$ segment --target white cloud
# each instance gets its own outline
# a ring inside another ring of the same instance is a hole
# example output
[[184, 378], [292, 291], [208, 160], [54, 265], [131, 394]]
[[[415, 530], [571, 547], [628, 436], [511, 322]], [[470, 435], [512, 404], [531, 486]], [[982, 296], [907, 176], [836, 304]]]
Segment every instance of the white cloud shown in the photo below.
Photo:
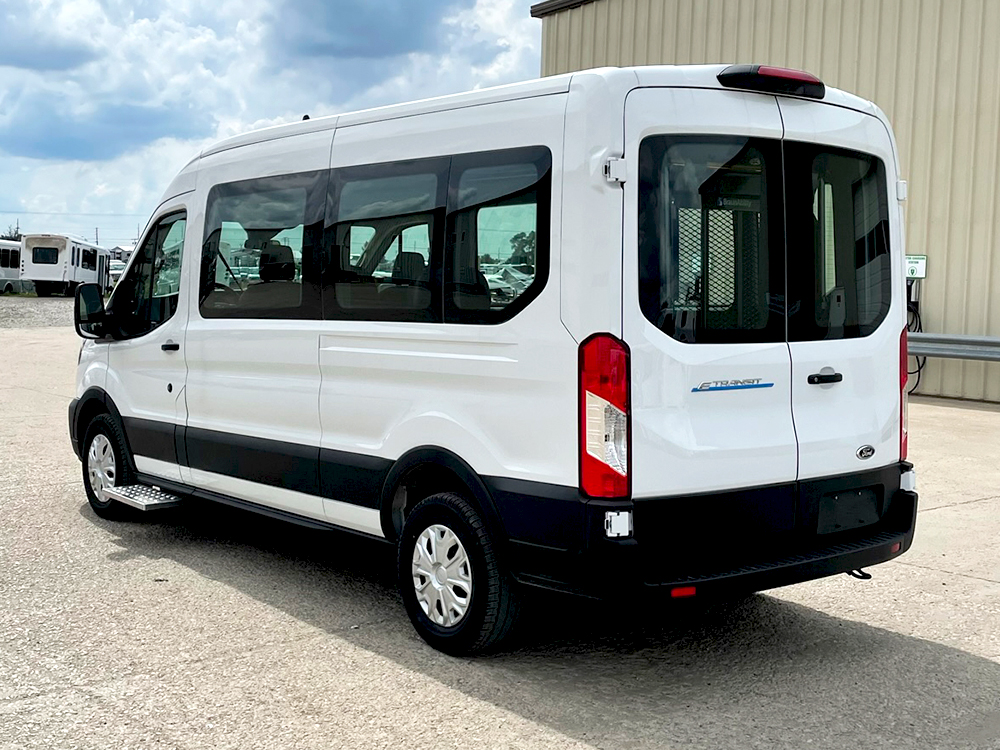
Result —
[[[0, 228], [18, 219], [30, 231], [69, 231], [92, 236], [96, 225], [101, 227], [102, 241], [112, 244], [134, 237], [137, 222], [142, 225], [175, 173], [202, 148], [219, 138], [281, 122], [421, 98], [537, 77], [541, 23], [529, 17], [529, 0], [465, 0], [465, 7], [438, 3], [426, 41], [399, 55], [387, 39], [382, 56], [335, 58], [322, 49], [299, 53], [274, 49], [274, 9], [285, 7], [293, 0], [173, 0], [168, 4], [150, 0], [9, 0], [4, 11], [7, 27], [26, 37], [43, 32], [64, 44], [55, 60], [25, 60], [20, 68], [0, 57]], [[341, 0], [347, 13], [357, 3]], [[312, 0], [295, 0], [307, 9]], [[119, 214], [123, 216], [85, 216], [81, 214]]]

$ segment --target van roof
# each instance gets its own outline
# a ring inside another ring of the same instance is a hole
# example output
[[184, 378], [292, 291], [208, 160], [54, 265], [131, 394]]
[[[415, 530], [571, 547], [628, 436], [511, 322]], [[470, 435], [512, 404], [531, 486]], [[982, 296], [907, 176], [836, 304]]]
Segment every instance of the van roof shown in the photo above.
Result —
[[[611, 67], [592, 69], [444, 96], [322, 117], [259, 129], [225, 139], [207, 148], [189, 164], [188, 168], [194, 167], [199, 158], [242, 146], [300, 134], [322, 131], [342, 127], [492, 103], [568, 92], [572, 84], [585, 90], [592, 87], [604, 88], [611, 84], [622, 84], [631, 79], [630, 83], [642, 87], [682, 87], [723, 89], [716, 77], [727, 64], [706, 65], [667, 65], [617, 68]], [[877, 116], [882, 114], [871, 102], [838, 89], [827, 87], [823, 103], [846, 107]]]

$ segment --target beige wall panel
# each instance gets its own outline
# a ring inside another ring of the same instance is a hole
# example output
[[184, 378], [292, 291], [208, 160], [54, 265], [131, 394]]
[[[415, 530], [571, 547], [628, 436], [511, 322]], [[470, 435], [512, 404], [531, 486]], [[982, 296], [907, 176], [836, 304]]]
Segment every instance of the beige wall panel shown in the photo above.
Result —
[[[921, 284], [921, 311], [926, 331], [1000, 336], [1000, 248], [1000, 193], [997, 189], [1000, 145], [1000, 0], [598, 0], [544, 17], [542, 66], [544, 75], [607, 65], [725, 62], [767, 63], [811, 70], [831, 85], [873, 100], [888, 114], [897, 135], [903, 175], [909, 182], [906, 229], [908, 253], [928, 255], [928, 279]], [[1000, 402], [1000, 364], [931, 359], [923, 370], [919, 392]]]

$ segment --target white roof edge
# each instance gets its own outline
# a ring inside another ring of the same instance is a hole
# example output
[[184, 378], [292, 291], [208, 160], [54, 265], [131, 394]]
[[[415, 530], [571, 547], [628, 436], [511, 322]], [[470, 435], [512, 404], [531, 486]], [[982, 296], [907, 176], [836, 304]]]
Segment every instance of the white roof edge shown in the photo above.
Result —
[[[569, 92], [572, 78], [592, 75], [611, 78], [626, 71], [634, 73], [638, 87], [659, 86], [713, 88], [723, 88], [716, 77], [729, 63], [724, 64], [633, 66], [596, 68], [442, 96], [272, 126], [230, 137], [208, 147], [188, 163], [181, 172], [191, 169], [201, 158], [234, 148], [296, 135], [461, 108]], [[878, 110], [873, 103], [828, 85], [826, 97], [821, 102], [855, 109], [877, 116]]]
[[307, 133], [316, 132], [377, 121], [394, 119], [421, 114], [531, 97], [568, 92], [572, 73], [554, 76], [425, 99], [283, 124], [252, 131], [228, 138], [210, 146], [193, 159], [184, 169], [188, 168], [201, 158], [223, 151], [242, 146]]

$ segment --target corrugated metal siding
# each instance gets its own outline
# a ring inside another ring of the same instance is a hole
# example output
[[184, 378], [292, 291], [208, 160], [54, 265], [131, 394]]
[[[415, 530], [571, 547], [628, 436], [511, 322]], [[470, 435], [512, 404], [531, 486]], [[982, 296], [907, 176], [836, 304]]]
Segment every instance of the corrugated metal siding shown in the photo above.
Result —
[[[669, 63], [756, 62], [810, 70], [829, 84], [875, 101], [891, 119], [900, 148], [903, 175], [909, 182], [907, 213], [907, 251], [928, 256], [928, 278], [922, 284], [921, 312], [925, 331], [1000, 336], [1000, 259], [994, 262], [1000, 238], [997, 180], [1000, 157], [1000, 0], [599, 0], [543, 18], [543, 75], [601, 66]], [[920, 393], [1000, 401], [1000, 365], [929, 359], [921, 380]]]

